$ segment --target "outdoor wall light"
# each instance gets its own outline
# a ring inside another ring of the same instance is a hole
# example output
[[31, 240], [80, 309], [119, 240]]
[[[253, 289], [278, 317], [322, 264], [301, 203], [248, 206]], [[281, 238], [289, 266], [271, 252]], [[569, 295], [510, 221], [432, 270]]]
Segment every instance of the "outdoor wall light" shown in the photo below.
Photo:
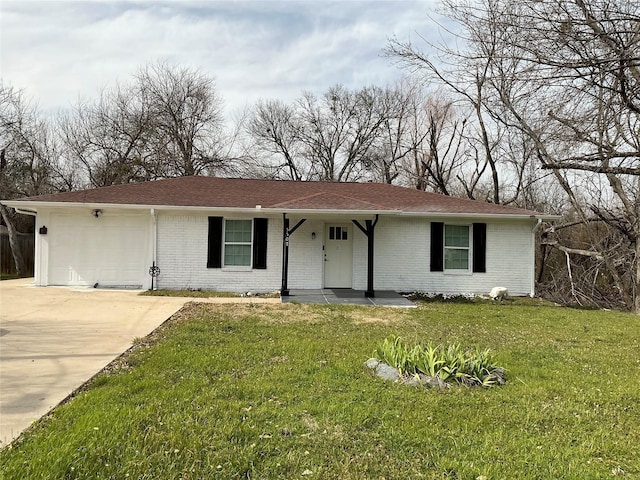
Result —
[[41, 226], [39, 229], [39, 234], [44, 235], [46, 235], [48, 230], [46, 226]]
[[314, 232], [312, 232], [311, 237], [314, 241], [316, 238], [316, 233]]
[[99, 218], [102, 214], [103, 213], [102, 210], [98, 209], [96, 209], [92, 211], [92, 215], [96, 218]]

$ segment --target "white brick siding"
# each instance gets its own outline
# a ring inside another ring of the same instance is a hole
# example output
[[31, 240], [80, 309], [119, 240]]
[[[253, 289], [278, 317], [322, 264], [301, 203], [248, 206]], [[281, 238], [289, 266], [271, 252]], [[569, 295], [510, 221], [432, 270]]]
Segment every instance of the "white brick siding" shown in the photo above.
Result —
[[[282, 220], [273, 217], [269, 218], [268, 231], [267, 269], [254, 269], [237, 267], [221, 268], [207, 268], [208, 222], [208, 215], [177, 215], [159, 214], [157, 222], [157, 264], [161, 271], [161, 275], [157, 280], [158, 288], [175, 289], [182, 289], [186, 288], [236, 292], [267, 292], [279, 290], [281, 285], [282, 231]], [[248, 219], [253, 218], [240, 215], [230, 215], [225, 218]], [[221, 216], [221, 214], [213, 212], [211, 216]]]
[[[296, 230], [291, 237], [289, 255], [289, 268], [288, 287], [291, 289], [318, 289], [323, 287], [323, 278], [324, 259], [323, 254], [324, 222], [319, 220], [309, 219]], [[290, 220], [290, 226], [292, 227], [298, 222], [295, 217]], [[281, 244], [282, 232], [280, 231], [279, 244]], [[312, 240], [312, 233], [316, 233], [316, 238]]]
[[[450, 294], [486, 294], [495, 286], [508, 287], [510, 295], [526, 295], [530, 293], [533, 274], [533, 221], [488, 221], [487, 228], [486, 273], [468, 273], [430, 272], [430, 218], [381, 217], [375, 229], [375, 266], [374, 289], [381, 290], [414, 291]], [[198, 288], [240, 292], [251, 291], [262, 292], [279, 290], [281, 286], [282, 264], [282, 217], [269, 216], [267, 270], [227, 268], [217, 269], [207, 268], [208, 215], [178, 215], [158, 214], [158, 228], [157, 264], [163, 272], [158, 280], [158, 288]], [[323, 245], [325, 222], [321, 219], [309, 219], [292, 234], [290, 242], [288, 288], [293, 289], [315, 289], [323, 287], [324, 279]], [[367, 238], [357, 227], [353, 224], [353, 288], [365, 290], [367, 281]], [[300, 218], [291, 216], [290, 225], [294, 226]], [[228, 216], [225, 218], [252, 218], [245, 216]], [[337, 223], [351, 223], [349, 219]], [[447, 224], [447, 219], [437, 218]], [[460, 224], [459, 219], [450, 219]], [[317, 238], [311, 238], [314, 231]]]
[[[487, 222], [486, 273], [470, 273], [430, 272], [430, 221], [426, 219], [382, 217], [375, 229], [374, 288], [383, 290], [414, 291], [449, 294], [486, 294], [495, 286], [503, 286], [508, 288], [511, 295], [530, 295], [533, 272], [533, 222], [522, 221], [516, 222]], [[354, 245], [354, 289], [366, 289], [366, 237], [358, 230]], [[452, 223], [466, 223], [456, 219], [448, 219]], [[437, 219], [447, 223], [447, 219]]]
[[[424, 291], [429, 282], [430, 273], [429, 268], [429, 221], [425, 219], [381, 217], [375, 228], [374, 251], [374, 289], [395, 290], [404, 292], [417, 291]], [[354, 256], [357, 269], [354, 273], [354, 284], [356, 289], [366, 289], [367, 279], [367, 237], [357, 228], [354, 246]]]

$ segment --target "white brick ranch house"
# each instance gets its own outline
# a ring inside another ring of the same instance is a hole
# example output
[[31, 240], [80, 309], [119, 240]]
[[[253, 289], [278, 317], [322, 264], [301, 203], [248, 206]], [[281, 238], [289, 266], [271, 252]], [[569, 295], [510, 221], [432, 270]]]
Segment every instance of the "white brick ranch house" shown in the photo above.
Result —
[[381, 183], [300, 182], [202, 177], [177, 178], [3, 201], [21, 213], [36, 215], [35, 285], [88, 285], [151, 288], [150, 266], [156, 265], [161, 273], [154, 281], [157, 288], [263, 292], [280, 290], [285, 296], [290, 289], [351, 288], [375, 295], [375, 290], [415, 291], [449, 294], [486, 294], [496, 285], [507, 287], [511, 295], [534, 295], [535, 232], [542, 219], [551, 217], [532, 211], [440, 195]]

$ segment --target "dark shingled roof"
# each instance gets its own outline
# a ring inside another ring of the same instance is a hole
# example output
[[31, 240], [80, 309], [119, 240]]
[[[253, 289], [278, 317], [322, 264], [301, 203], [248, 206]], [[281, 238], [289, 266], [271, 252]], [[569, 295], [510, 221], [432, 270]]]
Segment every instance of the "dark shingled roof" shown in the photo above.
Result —
[[272, 208], [291, 211], [300, 210], [346, 210], [357, 211], [455, 214], [541, 216], [539, 212], [437, 194], [381, 183], [298, 182], [275, 180], [244, 179], [193, 176], [167, 179], [133, 184], [117, 185], [87, 190], [44, 195], [20, 199], [13, 202], [42, 202], [131, 205], [189, 207], [255, 208], [258, 204], [264, 209]]

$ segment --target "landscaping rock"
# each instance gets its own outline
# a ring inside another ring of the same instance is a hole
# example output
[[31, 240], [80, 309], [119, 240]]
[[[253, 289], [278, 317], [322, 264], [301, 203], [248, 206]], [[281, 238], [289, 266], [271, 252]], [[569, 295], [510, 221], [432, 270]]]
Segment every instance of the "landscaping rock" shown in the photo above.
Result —
[[379, 363], [375, 368], [376, 375], [386, 380], [390, 380], [397, 381], [399, 378], [399, 371], [395, 368], [383, 363]]
[[495, 383], [498, 385], [504, 385], [506, 382], [506, 376], [503, 368], [499, 367], [490, 372], [489, 376], [490, 375], [492, 379], [495, 379]]
[[427, 377], [427, 380], [424, 385], [428, 388], [432, 388], [445, 389], [450, 388], [450, 384], [447, 383], [439, 377], [435, 376], [433, 377]]
[[438, 377], [432, 377], [427, 375], [421, 374], [415, 375], [407, 376], [403, 378], [403, 383], [407, 385], [416, 387], [433, 388], [438, 388], [443, 389], [450, 388], [450, 384], [447, 383]]
[[399, 371], [395, 368], [388, 365], [374, 358], [371, 358], [365, 362], [365, 366], [373, 370], [376, 375], [386, 380], [390, 380], [397, 381], [400, 377]]
[[365, 365], [367, 368], [374, 369], [380, 364], [380, 361], [374, 358], [369, 358], [365, 363]]
[[403, 383], [410, 386], [418, 387], [423, 386], [423, 380], [421, 375], [412, 375], [403, 378]]

